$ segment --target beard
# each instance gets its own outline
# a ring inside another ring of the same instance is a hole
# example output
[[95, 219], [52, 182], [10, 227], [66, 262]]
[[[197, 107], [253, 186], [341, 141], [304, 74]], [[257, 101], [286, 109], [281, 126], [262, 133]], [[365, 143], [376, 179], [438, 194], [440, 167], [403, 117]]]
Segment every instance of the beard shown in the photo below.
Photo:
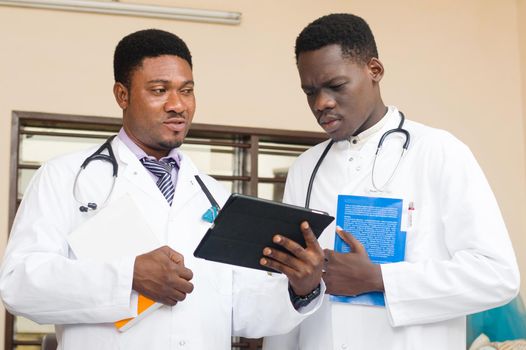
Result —
[[166, 141], [162, 141], [158, 143], [159, 147], [159, 149], [169, 151], [175, 148], [179, 148], [182, 144], [184, 142], [180, 141], [172, 141], [170, 142]]

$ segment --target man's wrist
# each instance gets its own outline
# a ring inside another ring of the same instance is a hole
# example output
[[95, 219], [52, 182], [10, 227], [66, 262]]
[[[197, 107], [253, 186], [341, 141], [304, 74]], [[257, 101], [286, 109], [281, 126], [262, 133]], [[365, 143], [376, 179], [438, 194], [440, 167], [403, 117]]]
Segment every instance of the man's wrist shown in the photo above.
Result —
[[289, 296], [294, 308], [297, 310], [308, 305], [321, 294], [321, 284], [319, 284], [316, 288], [306, 295], [302, 296], [297, 295], [289, 284], [288, 290], [289, 292]]
[[383, 282], [383, 278], [380, 264], [374, 264], [373, 273], [374, 278], [373, 285], [373, 289], [374, 291], [383, 292], [385, 291]]

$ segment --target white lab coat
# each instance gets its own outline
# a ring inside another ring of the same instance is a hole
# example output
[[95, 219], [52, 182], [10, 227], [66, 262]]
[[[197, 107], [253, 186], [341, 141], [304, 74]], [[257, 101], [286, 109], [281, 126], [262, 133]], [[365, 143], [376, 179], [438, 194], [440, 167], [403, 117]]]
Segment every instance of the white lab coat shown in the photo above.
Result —
[[[289, 299], [286, 280], [260, 271], [238, 268], [194, 258], [193, 251], [210, 225], [200, 217], [211, 205], [194, 176], [198, 171], [188, 157], [183, 154], [173, 203], [170, 207], [149, 174], [135, 156], [117, 137], [112, 143], [120, 168], [112, 199], [116, 199], [127, 193], [133, 197], [161, 245], [165, 244], [184, 255], [185, 265], [193, 271], [194, 291], [183, 301], [173, 307], [163, 306], [123, 333], [117, 331], [112, 322], [135, 315], [131, 302], [134, 256], [125, 257], [106, 263], [74, 259], [65, 237], [84, 221], [96, 213], [81, 213], [72, 195], [74, 177], [81, 163], [94, 149], [57, 158], [43, 165], [32, 180], [22, 202], [13, 226], [0, 277], [0, 292], [5, 305], [11, 313], [24, 316], [40, 323], [55, 324], [60, 349], [88, 350], [123, 349], [200, 349], [231, 349], [231, 334], [252, 337], [288, 332], [321, 303], [322, 297], [300, 313], [294, 310]], [[111, 167], [106, 163], [97, 161], [89, 165], [79, 184], [79, 199], [103, 202], [111, 182]], [[200, 175], [221, 206], [229, 194], [211, 177]]]
[[[347, 141], [336, 142], [320, 167], [313, 187], [310, 207], [326, 211], [335, 216], [338, 194], [401, 198], [405, 202], [401, 228], [407, 231], [406, 253], [405, 262], [381, 265], [387, 308], [334, 303], [325, 298], [323, 307], [288, 335], [266, 338], [264, 350], [372, 349], [413, 350], [464, 350], [466, 346], [465, 315], [501, 305], [512, 299], [518, 292], [520, 278], [514, 254], [505, 225], [493, 194], [480, 168], [469, 149], [449, 133], [406, 120], [404, 127], [411, 133], [410, 145], [386, 193], [371, 192], [371, 169], [378, 141], [385, 131], [395, 128], [401, 119], [395, 107], [390, 107], [383, 128], [365, 140], [356, 137], [357, 144]], [[290, 170], [285, 188], [285, 201], [303, 206], [310, 175], [327, 142], [323, 142], [301, 155]], [[375, 176], [378, 188], [384, 184], [398, 160], [404, 138], [395, 133], [386, 140], [376, 165]], [[319, 237], [322, 247], [334, 249], [334, 224]], [[408, 214], [408, 202], [413, 202], [415, 210], [410, 220]]]

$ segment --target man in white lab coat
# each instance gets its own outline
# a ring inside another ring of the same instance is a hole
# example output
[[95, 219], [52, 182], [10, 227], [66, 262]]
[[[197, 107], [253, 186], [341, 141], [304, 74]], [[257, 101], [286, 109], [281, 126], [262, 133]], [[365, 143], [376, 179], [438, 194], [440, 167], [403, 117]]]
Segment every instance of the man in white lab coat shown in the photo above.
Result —
[[[231, 349], [231, 334], [254, 337], [289, 331], [321, 304], [320, 288], [323, 260], [323, 252], [306, 222], [301, 227], [308, 245], [305, 249], [282, 236], [275, 236], [273, 240], [291, 253], [277, 253], [267, 247], [260, 262], [289, 276], [288, 282], [264, 272], [234, 267], [194, 258], [192, 253], [210, 225], [202, 216], [212, 205], [206, 191], [222, 205], [229, 195], [215, 180], [198, 172], [190, 159], [178, 150], [190, 126], [195, 110], [194, 87], [191, 56], [186, 44], [174, 34], [158, 30], [144, 30], [128, 35], [117, 45], [114, 58], [114, 95], [123, 112], [123, 127], [111, 143], [119, 169], [115, 186], [111, 192], [111, 167], [108, 162], [92, 161], [75, 185], [75, 177], [81, 164], [95, 149], [62, 156], [45, 163], [32, 179], [15, 219], [0, 276], [0, 289], [2, 300], [9, 311], [41, 323], [55, 324], [60, 349], [159, 349]], [[126, 195], [136, 204], [162, 247], [138, 256], [118, 256], [108, 261], [77, 259], [66, 241], [69, 234], [103, 208], [96, 209], [91, 200], [102, 204], [110, 192], [109, 204]], [[164, 305], [122, 333], [117, 330], [113, 322], [137, 315], [137, 292]], [[204, 182], [201, 186], [196, 175]]]
[[[305, 205], [311, 175], [323, 152], [328, 149], [314, 179], [310, 196], [310, 207], [336, 215], [338, 194], [403, 199], [402, 231], [406, 231], [405, 261], [388, 264], [373, 264], [361, 244], [349, 233], [330, 226], [319, 239], [326, 252], [326, 265], [323, 279], [328, 287], [323, 306], [288, 335], [264, 338], [264, 350], [372, 349], [415, 350], [462, 350], [466, 348], [465, 315], [504, 304], [518, 294], [519, 274], [510, 240], [494, 196], [480, 168], [469, 149], [449, 133], [407, 120], [403, 122], [402, 114], [396, 107], [383, 105], [379, 85], [385, 69], [379, 59], [373, 34], [364, 20], [351, 14], [332, 14], [318, 19], [307, 26], [297, 38], [295, 50], [301, 85], [312, 112], [331, 140], [313, 147], [300, 156], [290, 170], [287, 178], [284, 201], [298, 205]], [[383, 292], [386, 307], [356, 305], [331, 301], [329, 295], [353, 296], [367, 292]], [[336, 233], [352, 248], [350, 254], [333, 251]], [[399, 131], [386, 136], [375, 163], [375, 154], [382, 135], [398, 126], [408, 131], [408, 136]], [[404, 144], [409, 139], [408, 146], [402, 157]]]

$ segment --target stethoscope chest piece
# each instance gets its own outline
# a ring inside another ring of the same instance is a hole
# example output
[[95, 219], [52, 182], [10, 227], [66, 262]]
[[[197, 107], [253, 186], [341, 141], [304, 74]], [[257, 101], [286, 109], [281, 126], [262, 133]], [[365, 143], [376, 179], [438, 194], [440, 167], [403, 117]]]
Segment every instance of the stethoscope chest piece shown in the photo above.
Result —
[[[116, 135], [114, 135], [109, 138], [92, 154], [83, 161], [76, 175], [73, 186], [73, 197], [76, 202], [80, 204], [79, 211], [85, 213], [104, 207], [110, 198], [114, 190], [118, 173], [119, 166], [112, 147], [111, 143]], [[90, 163], [95, 160], [99, 160], [111, 164], [112, 168], [112, 183], [107, 195], [101, 205], [94, 202], [84, 202], [79, 199], [78, 193], [79, 179]], [[195, 174], [195, 178], [212, 206], [202, 215], [202, 219], [207, 222], [213, 223], [218, 214], [220, 207], [215, 199], [199, 176]], [[108, 154], [101, 153], [106, 150]]]

